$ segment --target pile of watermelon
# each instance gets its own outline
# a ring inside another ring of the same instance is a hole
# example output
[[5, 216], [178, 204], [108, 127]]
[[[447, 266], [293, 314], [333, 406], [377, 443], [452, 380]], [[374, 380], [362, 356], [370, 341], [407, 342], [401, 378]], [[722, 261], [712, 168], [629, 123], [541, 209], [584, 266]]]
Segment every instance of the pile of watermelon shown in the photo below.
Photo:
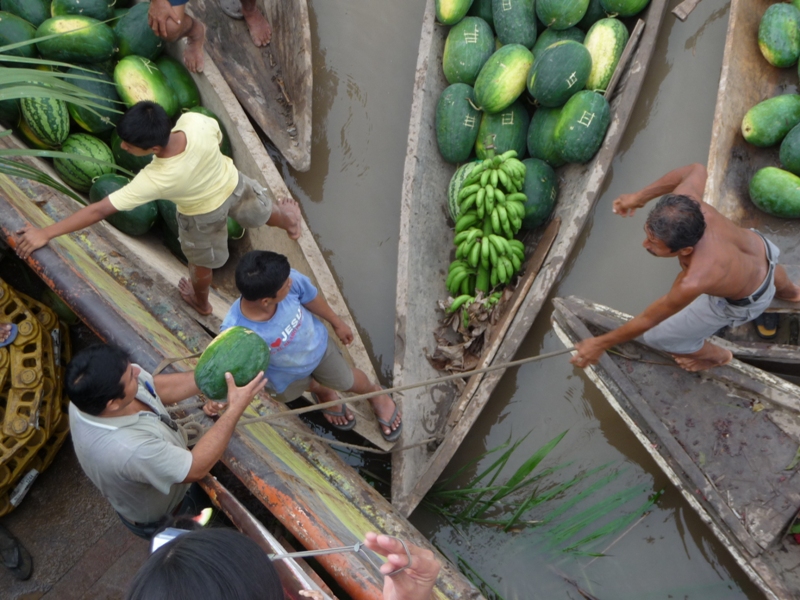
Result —
[[[765, 167], [756, 172], [750, 182], [749, 190], [752, 201], [761, 210], [775, 216], [786, 218], [800, 218], [800, 94], [783, 94], [763, 101], [750, 109], [742, 120], [742, 133], [746, 141], [758, 147], [780, 146], [779, 159], [782, 167]], [[800, 0], [790, 3], [773, 4], [765, 12], [759, 24], [758, 43], [761, 53], [770, 65], [780, 68], [797, 68], [800, 51]]]
[[[469, 166], [512, 153], [524, 166], [524, 180], [519, 190], [505, 191], [524, 201], [521, 229], [534, 229], [549, 220], [559, 194], [554, 169], [567, 163], [587, 163], [600, 149], [610, 122], [610, 106], [604, 95], [629, 38], [628, 28], [619, 18], [631, 17], [642, 11], [650, 0], [436, 0], [436, 17], [441, 24], [450, 25], [442, 58], [442, 68], [449, 85], [442, 93], [437, 105], [435, 126], [439, 151], [446, 162], [468, 166], [458, 168], [448, 188], [448, 209], [460, 235], [468, 218], [460, 214], [467, 195], [461, 193], [464, 184], [475, 185], [468, 175]], [[448, 291], [472, 298], [480, 278], [477, 271], [472, 279], [448, 279]], [[466, 227], [483, 228], [483, 219]], [[500, 284], [508, 283], [511, 278], [500, 278]], [[454, 264], [465, 257], [457, 255]]]
[[[123, 150], [115, 127], [125, 109], [142, 100], [156, 101], [173, 119], [182, 111], [199, 112], [219, 120], [212, 112], [200, 106], [200, 93], [191, 75], [181, 62], [161, 53], [165, 44], [148, 25], [148, 1], [129, 7], [131, 0], [0, 0], [0, 46], [24, 42], [28, 44], [9, 50], [8, 54], [68, 63], [72, 68], [59, 67], [72, 77], [65, 80], [87, 91], [87, 97], [97, 104], [94, 111], [67, 102], [57, 97], [29, 97], [0, 101], [0, 123], [11, 128], [32, 148], [63, 151], [105, 161], [108, 165], [62, 157], [53, 159], [53, 166], [64, 182], [77, 192], [88, 193], [89, 202], [96, 202], [128, 183], [129, 177], [118, 174], [112, 163], [135, 175], [152, 160], [152, 155], [137, 157]], [[146, 234], [161, 216], [166, 244], [179, 254], [176, 208], [173, 202], [159, 200], [134, 209], [117, 213], [108, 221], [126, 234], [137, 235]], [[234, 220], [229, 220], [230, 237], [241, 237], [243, 231]], [[222, 151], [231, 157], [230, 144], [221, 122], [224, 138]], [[5, 66], [31, 68], [16, 61]]]

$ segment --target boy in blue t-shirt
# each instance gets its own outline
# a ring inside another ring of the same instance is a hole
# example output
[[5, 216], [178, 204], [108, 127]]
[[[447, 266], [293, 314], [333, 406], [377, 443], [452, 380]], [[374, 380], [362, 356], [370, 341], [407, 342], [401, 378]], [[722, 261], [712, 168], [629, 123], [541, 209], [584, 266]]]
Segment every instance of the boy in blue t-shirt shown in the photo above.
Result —
[[[278, 401], [285, 402], [293, 400], [307, 391], [318, 397], [320, 403], [339, 399], [336, 390], [362, 394], [381, 390], [381, 385], [371, 383], [364, 372], [348, 365], [336, 345], [329, 337], [327, 328], [317, 317], [329, 322], [342, 343], [349, 344], [353, 339], [352, 331], [333, 311], [308, 278], [291, 268], [286, 256], [268, 251], [251, 251], [243, 256], [237, 266], [235, 275], [236, 285], [242, 296], [231, 306], [221, 326], [221, 331], [236, 325], [254, 330], [270, 345], [271, 355], [266, 375], [270, 390]], [[383, 437], [389, 442], [399, 439], [402, 427], [400, 409], [389, 396], [385, 394], [369, 399], [380, 425]], [[344, 404], [337, 410], [322, 410], [323, 414], [332, 426], [342, 430], [351, 430], [355, 425], [355, 416]]]

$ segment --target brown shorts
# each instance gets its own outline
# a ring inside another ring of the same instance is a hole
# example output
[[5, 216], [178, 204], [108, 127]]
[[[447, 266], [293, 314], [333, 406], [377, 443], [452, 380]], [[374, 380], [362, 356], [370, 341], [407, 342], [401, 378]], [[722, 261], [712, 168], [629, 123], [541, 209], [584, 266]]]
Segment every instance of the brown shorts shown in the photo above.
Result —
[[270, 192], [255, 181], [239, 172], [239, 181], [234, 191], [220, 207], [208, 213], [190, 216], [177, 213], [181, 248], [189, 263], [195, 265], [212, 269], [221, 267], [227, 262], [229, 255], [228, 249], [227, 218], [232, 216], [243, 228], [256, 228], [264, 225], [271, 216], [273, 204]]
[[321, 385], [337, 391], [346, 391], [354, 386], [354, 376], [353, 369], [348, 365], [336, 343], [329, 336], [327, 347], [322, 359], [310, 376], [294, 381], [281, 394], [271, 393], [278, 402], [289, 402], [299, 397], [309, 389], [312, 377]]

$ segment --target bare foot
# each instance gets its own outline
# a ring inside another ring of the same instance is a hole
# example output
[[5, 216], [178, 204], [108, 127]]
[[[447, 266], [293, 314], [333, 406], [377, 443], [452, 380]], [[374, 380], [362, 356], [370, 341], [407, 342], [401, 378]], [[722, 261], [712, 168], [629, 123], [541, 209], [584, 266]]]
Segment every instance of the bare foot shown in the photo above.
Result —
[[297, 240], [301, 234], [301, 225], [302, 215], [298, 203], [292, 198], [284, 198], [279, 201], [279, 207], [283, 217], [281, 226], [287, 233], [290, 239]]
[[187, 45], [184, 51], [184, 62], [188, 70], [192, 72], [198, 73], [202, 72], [204, 65], [204, 57], [203, 48], [205, 40], [206, 28], [204, 24], [195, 18], [192, 27], [186, 36]]
[[691, 372], [695, 372], [729, 364], [733, 357], [732, 353], [728, 350], [716, 346], [712, 346], [716, 349], [713, 353], [708, 353], [702, 356], [692, 355], [672, 355], [678, 365], [685, 370]]
[[8, 338], [11, 332], [11, 324], [0, 324], [0, 343], [5, 342]]
[[[355, 415], [350, 411], [347, 405], [338, 405], [338, 407], [331, 407], [330, 409], [321, 411], [324, 417], [332, 425], [344, 426], [355, 419]], [[339, 400], [339, 395], [333, 390], [324, 386], [320, 386], [314, 390], [320, 403], [329, 402]]]
[[[386, 394], [369, 399], [369, 401], [377, 418], [382, 422], [381, 427], [385, 435], [389, 435], [399, 427], [402, 421], [400, 412], [396, 404], [389, 395]], [[383, 424], [388, 422], [390, 426]]]
[[201, 304], [196, 297], [195, 292], [190, 280], [186, 278], [181, 278], [178, 285], [179, 291], [182, 299], [201, 315], [207, 316], [213, 313], [213, 308], [206, 298], [205, 304]]
[[270, 24], [257, 7], [253, 4], [252, 8], [246, 7], [244, 2], [242, 5], [242, 14], [247, 24], [253, 43], [258, 47], [263, 47], [269, 44], [272, 33], [272, 29]]

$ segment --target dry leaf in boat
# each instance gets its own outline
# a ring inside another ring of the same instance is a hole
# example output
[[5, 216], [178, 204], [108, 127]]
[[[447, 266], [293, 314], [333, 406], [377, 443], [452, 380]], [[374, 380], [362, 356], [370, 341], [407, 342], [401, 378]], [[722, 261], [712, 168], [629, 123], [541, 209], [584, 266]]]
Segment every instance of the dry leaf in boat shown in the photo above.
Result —
[[321, 592], [313, 590], [299, 590], [298, 594], [302, 597], [309, 598], [313, 600], [324, 600], [324, 596]]

